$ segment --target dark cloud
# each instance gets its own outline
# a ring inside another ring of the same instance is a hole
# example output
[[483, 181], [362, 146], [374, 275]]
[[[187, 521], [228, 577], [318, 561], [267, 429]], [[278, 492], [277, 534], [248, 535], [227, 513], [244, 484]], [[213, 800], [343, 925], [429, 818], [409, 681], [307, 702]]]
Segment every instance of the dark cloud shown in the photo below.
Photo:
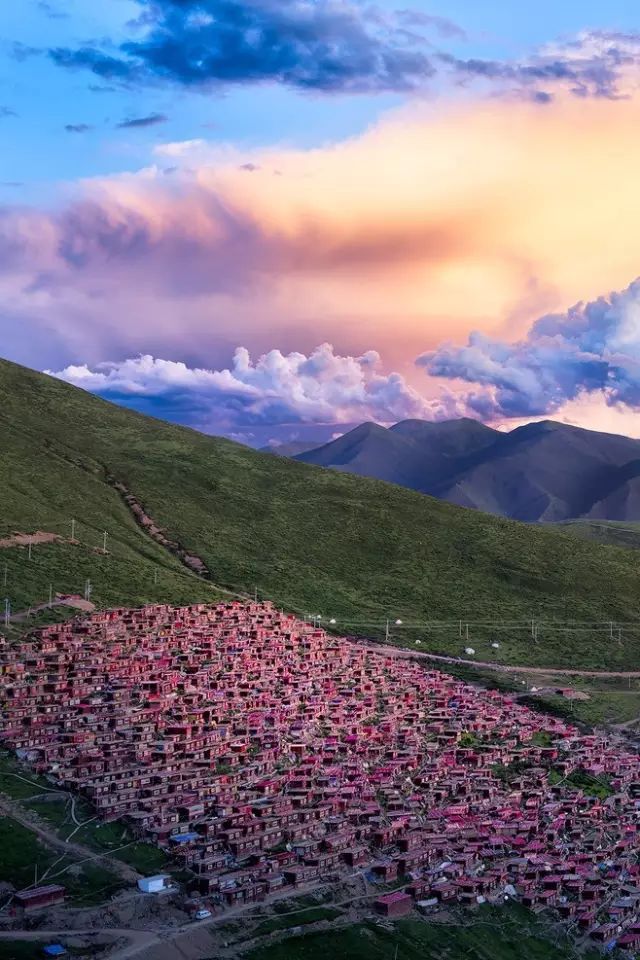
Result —
[[22, 62], [34, 56], [39, 56], [43, 51], [39, 48], [27, 45], [20, 42], [15, 42], [11, 45], [10, 52], [11, 57], [19, 62]]
[[[199, 88], [238, 83], [278, 82], [301, 89], [330, 92], [359, 92], [377, 90], [408, 90], [423, 84], [435, 71], [430, 61], [420, 49], [421, 36], [413, 46], [397, 37], [397, 31], [407, 23], [408, 14], [387, 16], [348, 0], [319, 3], [303, 0], [138, 0], [143, 12], [135, 27], [143, 30], [142, 38], [121, 44], [117, 57], [91, 45], [75, 49], [56, 48], [49, 53], [56, 63], [67, 68], [86, 68], [103, 78], [131, 83], [166, 81]], [[445, 29], [445, 21], [417, 16], [416, 26]]]
[[61, 10], [45, 0], [39, 0], [36, 4], [37, 9], [46, 16], [51, 19], [67, 19], [70, 15], [66, 12]]
[[17, 113], [13, 110], [5, 106], [0, 106], [0, 118], [4, 118], [17, 117]]
[[84, 133], [89, 131], [94, 128], [92, 126], [86, 123], [71, 123], [65, 125], [65, 130], [70, 133]]
[[477, 384], [481, 389], [466, 396], [465, 401], [470, 411], [485, 418], [538, 416], [555, 412], [567, 402], [586, 394], [602, 392], [610, 405], [623, 403], [633, 408], [640, 409], [640, 365], [637, 358], [640, 352], [640, 280], [636, 280], [625, 290], [586, 304], [578, 303], [565, 314], [544, 316], [534, 323], [525, 339], [512, 343], [493, 339], [479, 332], [473, 333], [465, 346], [445, 345], [418, 358], [417, 363], [433, 376]]
[[476, 58], [463, 59], [444, 52], [436, 55], [437, 60], [451, 70], [461, 81], [478, 79], [526, 90], [537, 102], [548, 103], [552, 95], [538, 85], [558, 84], [565, 86], [574, 96], [616, 99], [626, 95], [624, 74], [626, 69], [640, 67], [640, 33], [626, 33], [592, 31], [582, 33], [576, 38], [541, 50], [526, 61], [514, 62]]
[[165, 123], [169, 120], [166, 115], [158, 113], [155, 113], [145, 116], [127, 119], [117, 124], [117, 127], [122, 129], [145, 128]]
[[85, 68], [89, 69], [98, 76], [109, 81], [114, 79], [124, 81], [131, 79], [134, 72], [131, 64], [120, 59], [106, 54], [92, 47], [87, 46], [74, 50], [63, 48], [49, 49], [49, 56], [57, 65], [69, 68]]

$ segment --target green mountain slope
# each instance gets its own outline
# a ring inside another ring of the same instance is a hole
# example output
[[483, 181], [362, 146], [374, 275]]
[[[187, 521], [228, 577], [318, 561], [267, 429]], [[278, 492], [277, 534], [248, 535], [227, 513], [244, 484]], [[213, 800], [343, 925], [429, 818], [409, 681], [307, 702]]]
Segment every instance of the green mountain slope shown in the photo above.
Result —
[[[50, 581], [56, 589], [81, 590], [86, 577], [91, 577], [96, 601], [106, 604], [210, 597], [214, 591], [140, 530], [120, 496], [107, 482], [108, 474], [125, 485], [171, 538], [204, 560], [214, 582], [232, 590], [258, 592], [293, 610], [336, 618], [343, 632], [376, 633], [372, 628], [350, 624], [402, 620], [573, 618], [577, 620], [636, 620], [640, 601], [640, 558], [636, 552], [576, 540], [554, 530], [532, 527], [462, 509], [386, 483], [308, 466], [138, 415], [45, 376], [4, 361], [0, 365], [0, 534], [39, 529], [69, 535], [71, 518], [78, 520], [79, 545], [53, 543], [33, 548], [31, 561], [23, 548], [0, 549], [0, 582], [8, 564], [7, 594], [17, 608], [46, 599]], [[472, 626], [470, 637], [479, 658], [575, 665], [640, 664], [640, 648], [630, 630], [615, 644], [584, 633], [563, 634], [544, 626], [534, 644], [527, 628], [500, 632], [500, 651], [489, 648], [495, 631]], [[457, 628], [432, 633], [400, 633], [394, 639], [409, 641], [421, 636], [424, 648], [463, 654]], [[107, 529], [109, 556], [94, 552]]]
[[580, 519], [578, 520], [564, 521], [554, 525], [554, 528], [574, 537], [614, 546], [625, 547], [632, 549], [640, 549], [640, 522], [625, 521]]

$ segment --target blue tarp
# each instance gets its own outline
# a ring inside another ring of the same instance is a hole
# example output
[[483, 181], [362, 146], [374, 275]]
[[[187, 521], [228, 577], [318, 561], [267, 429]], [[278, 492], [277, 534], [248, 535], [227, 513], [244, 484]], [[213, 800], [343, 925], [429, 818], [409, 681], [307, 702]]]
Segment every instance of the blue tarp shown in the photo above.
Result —
[[197, 833], [187, 833], [183, 834], [170, 836], [169, 840], [174, 843], [181, 844], [188, 843], [199, 839], [200, 835]]

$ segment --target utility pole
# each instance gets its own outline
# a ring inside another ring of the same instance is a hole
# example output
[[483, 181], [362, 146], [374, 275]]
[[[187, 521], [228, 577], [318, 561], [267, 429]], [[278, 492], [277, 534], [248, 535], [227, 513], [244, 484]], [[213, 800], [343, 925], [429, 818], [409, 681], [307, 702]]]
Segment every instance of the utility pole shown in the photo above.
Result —
[[158, 574], [157, 569], [154, 569], [154, 585], [157, 585], [158, 579]]
[[386, 620], [385, 641], [387, 643], [389, 643], [390, 632], [389, 627], [389, 619]]
[[28, 546], [28, 559], [31, 560], [32, 558], [32, 542], [30, 539]]
[[107, 554], [107, 539], [108, 535], [106, 531], [104, 531], [103, 536], [103, 553]]
[[257, 603], [258, 601], [258, 591], [257, 584], [254, 588], [254, 602]]
[[92, 587], [90, 579], [85, 580], [85, 585], [84, 596], [86, 601], [90, 600], [91, 595], [92, 591]]
[[71, 519], [71, 540], [74, 541], [75, 539], [75, 533], [76, 523], [75, 519]]
[[49, 607], [51, 607], [53, 603], [53, 586], [54, 585], [50, 584], [49, 589]]
[[4, 624], [7, 628], [10, 624], [11, 614], [11, 604], [9, 598], [5, 598]]

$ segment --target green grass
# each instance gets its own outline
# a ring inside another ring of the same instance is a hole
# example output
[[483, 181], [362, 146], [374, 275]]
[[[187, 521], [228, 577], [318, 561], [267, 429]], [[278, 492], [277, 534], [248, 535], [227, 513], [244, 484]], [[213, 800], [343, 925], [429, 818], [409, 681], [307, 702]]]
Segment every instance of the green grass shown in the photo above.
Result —
[[623, 547], [634, 549], [640, 549], [640, 523], [629, 521], [590, 520], [570, 520], [552, 525], [566, 534], [581, 539], [590, 540], [607, 545]]
[[13, 799], [20, 800], [27, 799], [41, 792], [54, 789], [53, 785], [44, 777], [40, 777], [30, 771], [28, 767], [22, 765], [6, 751], [0, 751], [0, 792]]
[[[3, 491], [0, 532], [46, 530], [69, 535], [71, 518], [76, 518], [80, 545], [54, 544], [34, 548], [30, 562], [25, 549], [0, 550], [0, 581], [7, 563], [7, 595], [17, 610], [47, 598], [50, 582], [56, 590], [82, 591], [87, 577], [93, 582], [93, 598], [102, 605], [201, 599], [214, 595], [212, 588], [185, 570], [178, 561], [140, 531], [117, 493], [105, 482], [107, 472], [126, 484], [171, 538], [203, 558], [217, 584], [233, 590], [261, 593], [289, 610], [337, 618], [340, 632], [381, 636], [380, 624], [388, 617], [405, 621], [505, 619], [523, 622], [503, 632], [472, 626], [470, 640], [479, 657], [513, 662], [602, 667], [640, 666], [639, 632], [625, 631], [621, 643], [610, 644], [603, 633], [563, 633], [554, 624], [543, 627], [535, 644], [524, 621], [530, 618], [589, 621], [640, 619], [640, 556], [633, 551], [578, 540], [554, 529], [529, 526], [459, 508], [389, 484], [305, 465], [144, 417], [16, 365], [0, 361], [0, 482]], [[440, 631], [395, 632], [391, 639], [400, 643], [422, 639], [422, 649], [463, 655], [457, 628]], [[109, 531], [109, 556], [94, 552], [105, 530]], [[498, 652], [489, 645], [497, 636], [502, 644]]]
[[252, 932], [252, 937], [259, 937], [275, 931], [289, 929], [295, 927], [309, 925], [324, 920], [333, 920], [342, 915], [342, 911], [334, 908], [318, 906], [286, 915], [275, 916], [261, 922]]
[[[166, 871], [171, 865], [165, 854], [159, 849], [148, 843], [133, 842], [133, 837], [129, 830], [120, 823], [101, 823], [96, 820], [79, 829], [74, 839], [96, 851], [108, 853], [115, 850], [114, 858], [126, 863], [143, 875], [151, 875]], [[83, 819], [87, 812], [91, 815], [89, 810], [85, 809], [78, 816]], [[122, 849], [117, 849], [125, 844], [131, 844]]]
[[562, 783], [569, 787], [582, 791], [586, 795], [596, 797], [603, 800], [613, 795], [615, 791], [613, 789], [608, 778], [604, 777], [598, 777], [588, 774], [582, 770], [577, 770], [567, 776], [551, 768], [549, 775], [549, 781], [552, 785]]
[[93, 819], [94, 810], [85, 800], [76, 800], [75, 811], [77, 820], [86, 825], [77, 830], [71, 814], [71, 805], [69, 796], [63, 792], [54, 793], [52, 784], [44, 778], [34, 774], [7, 753], [0, 751], [0, 792], [19, 802], [24, 809], [35, 813], [53, 829], [58, 837], [65, 840], [73, 832], [73, 841], [83, 845], [97, 853], [113, 853], [113, 858], [128, 864], [145, 876], [169, 869], [170, 863], [163, 852], [151, 844], [135, 841], [131, 832], [120, 822], [103, 823]]
[[0, 941], [3, 960], [44, 960], [43, 947], [49, 944], [62, 942], [67, 951], [66, 956], [79, 960], [98, 956], [106, 950], [108, 945], [94, 944], [82, 947], [65, 945], [65, 938], [54, 938], [39, 941], [29, 940]]
[[7, 882], [19, 889], [32, 885], [36, 880], [35, 865], [38, 869], [37, 878], [41, 878], [48, 868], [53, 867], [45, 882], [59, 883], [66, 888], [68, 897], [79, 905], [89, 905], [102, 902], [121, 889], [123, 885], [121, 880], [104, 867], [89, 863], [80, 864], [75, 857], [61, 855], [59, 851], [49, 847], [31, 831], [10, 817], [2, 817], [0, 821], [0, 881]]
[[46, 940], [39, 942], [19, 940], [13, 941], [2, 940], [3, 957], [7, 960], [43, 960], [42, 948], [50, 942]]
[[[329, 932], [314, 933], [293, 937], [276, 944], [258, 948], [246, 954], [246, 960], [325, 960], [328, 955], [334, 960], [393, 960], [397, 953], [397, 960], [567, 960], [578, 955], [569, 941], [519, 906], [501, 909], [485, 906], [475, 911], [460, 915], [446, 924], [411, 918], [403, 919], [389, 926], [368, 922]], [[591, 951], [581, 955], [587, 960], [593, 960], [600, 955]]]

